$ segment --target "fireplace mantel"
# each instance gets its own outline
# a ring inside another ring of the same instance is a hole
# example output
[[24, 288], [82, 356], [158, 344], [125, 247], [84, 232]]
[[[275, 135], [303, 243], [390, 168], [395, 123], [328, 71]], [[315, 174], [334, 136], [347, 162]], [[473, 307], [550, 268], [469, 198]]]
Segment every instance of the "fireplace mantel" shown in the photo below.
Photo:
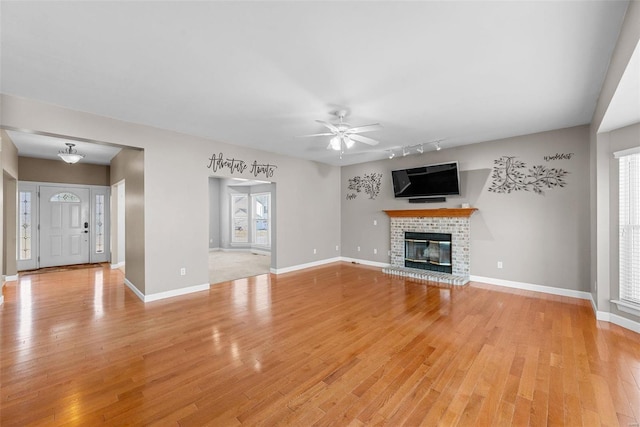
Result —
[[470, 217], [478, 208], [441, 208], [439, 209], [426, 209], [404, 210], [383, 210], [390, 218], [398, 217]]

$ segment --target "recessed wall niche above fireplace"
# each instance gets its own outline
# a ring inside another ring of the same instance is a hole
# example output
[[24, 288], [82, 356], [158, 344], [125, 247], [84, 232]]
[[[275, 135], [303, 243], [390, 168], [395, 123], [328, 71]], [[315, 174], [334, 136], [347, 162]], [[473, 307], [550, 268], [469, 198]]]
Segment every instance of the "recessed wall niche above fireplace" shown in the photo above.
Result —
[[470, 216], [477, 210], [474, 208], [464, 208], [460, 209], [429, 209], [384, 211], [390, 216], [391, 266], [385, 272], [396, 275], [409, 276], [431, 281], [454, 284], [465, 284], [469, 281], [470, 271]]

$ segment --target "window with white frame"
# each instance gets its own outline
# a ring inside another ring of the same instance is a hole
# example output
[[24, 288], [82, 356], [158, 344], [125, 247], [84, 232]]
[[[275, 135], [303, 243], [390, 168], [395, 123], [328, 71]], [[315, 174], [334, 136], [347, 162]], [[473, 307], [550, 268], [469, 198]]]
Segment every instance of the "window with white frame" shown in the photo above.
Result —
[[231, 243], [249, 243], [249, 236], [248, 195], [246, 194], [231, 194], [232, 223], [231, 238]]
[[620, 213], [619, 224], [619, 261], [620, 301], [640, 306], [640, 151], [625, 155], [616, 155], [619, 159], [619, 209]]
[[19, 260], [32, 260], [33, 226], [32, 216], [33, 202], [33, 197], [34, 193], [31, 191], [20, 191], [19, 194], [18, 220], [19, 224], [18, 259]]
[[270, 246], [270, 193], [260, 193], [252, 195], [252, 207], [253, 243], [257, 245], [266, 246]]

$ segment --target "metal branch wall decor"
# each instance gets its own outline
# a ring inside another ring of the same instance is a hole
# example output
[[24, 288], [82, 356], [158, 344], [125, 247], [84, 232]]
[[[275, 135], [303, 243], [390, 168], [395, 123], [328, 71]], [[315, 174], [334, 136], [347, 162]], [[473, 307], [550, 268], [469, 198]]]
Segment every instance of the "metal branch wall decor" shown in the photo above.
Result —
[[540, 195], [544, 195], [544, 189], [561, 188], [566, 187], [566, 182], [564, 178], [569, 172], [563, 169], [556, 168], [552, 168], [542, 165], [537, 165], [527, 169], [526, 164], [520, 160], [516, 160], [515, 156], [503, 156], [494, 161], [494, 167], [492, 173], [492, 183], [488, 191], [498, 193], [509, 193], [517, 191], [532, 191]]
[[348, 180], [348, 190], [353, 191], [347, 195], [346, 200], [352, 200], [356, 198], [358, 193], [363, 192], [369, 196], [369, 199], [376, 199], [380, 192], [381, 185], [382, 173], [370, 173], [362, 175], [364, 177], [356, 176]]

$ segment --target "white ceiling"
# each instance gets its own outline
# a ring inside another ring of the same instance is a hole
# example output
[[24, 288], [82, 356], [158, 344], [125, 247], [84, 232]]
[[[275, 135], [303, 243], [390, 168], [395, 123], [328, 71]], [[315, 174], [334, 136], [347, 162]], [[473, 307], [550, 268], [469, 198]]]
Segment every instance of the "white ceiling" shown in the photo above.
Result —
[[[514, 1], [426, 2], [302, 1], [272, 2], [2, 2], [1, 92], [40, 100], [82, 111], [336, 165], [347, 165], [386, 157], [384, 150], [443, 139], [443, 148], [589, 123], [626, 10], [627, 1]], [[375, 149], [358, 143], [341, 161], [336, 152], [327, 150], [327, 138], [296, 138], [326, 130], [314, 120], [332, 120], [331, 112], [341, 107], [349, 108], [352, 126], [380, 122], [385, 128], [365, 135], [382, 141]]]
[[62, 139], [57, 137], [46, 135], [7, 130], [9, 136], [19, 150], [19, 156], [38, 158], [51, 159], [60, 159], [57, 155], [59, 152], [67, 149], [66, 143], [72, 143], [76, 145], [73, 148], [79, 153], [85, 156], [81, 161], [84, 163], [109, 165], [112, 159], [121, 149], [118, 147], [76, 140]]
[[636, 47], [627, 65], [600, 125], [599, 132], [606, 132], [636, 123], [640, 122], [640, 41]]

